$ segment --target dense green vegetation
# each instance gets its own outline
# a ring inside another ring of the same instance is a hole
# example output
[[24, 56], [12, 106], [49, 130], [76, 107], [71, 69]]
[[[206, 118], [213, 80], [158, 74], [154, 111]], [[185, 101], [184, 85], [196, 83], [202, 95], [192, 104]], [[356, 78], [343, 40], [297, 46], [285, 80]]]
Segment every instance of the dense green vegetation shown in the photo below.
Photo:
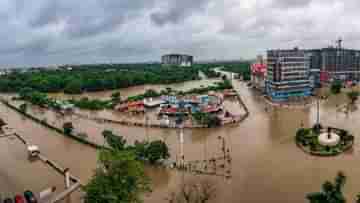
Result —
[[326, 156], [330, 156], [337, 155], [351, 148], [354, 143], [354, 136], [350, 134], [345, 130], [334, 128], [328, 128], [327, 131], [330, 132], [330, 131], [335, 133], [339, 135], [340, 137], [340, 143], [335, 146], [329, 147], [331, 146], [324, 146], [319, 143], [318, 138], [319, 135], [323, 126], [316, 125], [312, 128], [301, 128], [297, 131], [296, 136], [296, 141], [297, 145], [303, 149], [304, 151], [313, 155]]
[[108, 130], [104, 130], [102, 133], [102, 134], [109, 146], [113, 149], [119, 150], [120, 151], [125, 149], [126, 141], [122, 136], [118, 136], [113, 133], [112, 131]]
[[30, 102], [31, 104], [36, 105], [42, 107], [49, 107], [58, 110], [60, 109], [60, 104], [56, 103], [56, 101], [48, 97], [47, 94], [36, 91], [31, 88], [22, 88], [19, 92], [19, 97], [16, 99], [19, 99]]
[[337, 176], [334, 181], [334, 182], [327, 181], [322, 185], [322, 189], [321, 192], [317, 192], [311, 193], [306, 196], [310, 203], [345, 203], [346, 201], [345, 197], [342, 191], [344, 186], [346, 182], [346, 176], [341, 172], [339, 172]]
[[[56, 100], [48, 97], [46, 93], [42, 93], [38, 91], [34, 90], [30, 88], [24, 88], [20, 90], [19, 95], [19, 99], [30, 102], [31, 104], [36, 105], [41, 107], [45, 107], [52, 108], [56, 110], [60, 110], [61, 108], [61, 104], [56, 102]], [[66, 103], [70, 103], [77, 107], [81, 109], [94, 110], [101, 110], [107, 108], [111, 108], [116, 104], [113, 97], [109, 100], [101, 100], [95, 99], [91, 100], [86, 97], [85, 97], [78, 100], [72, 99], [64, 102]]]
[[88, 184], [83, 188], [86, 193], [84, 199], [86, 203], [138, 203], [142, 202], [141, 196], [145, 192], [150, 191], [149, 180], [145, 175], [143, 164], [139, 161], [138, 161], [133, 153], [129, 151], [109, 150], [102, 150], [99, 155], [99, 166], [95, 172], [95, 174]]
[[243, 76], [243, 79], [247, 81], [251, 79], [251, 75], [250, 64], [249, 62], [244, 62], [240, 63], [230, 63], [222, 65], [224, 66], [223, 70], [226, 71], [236, 73], [238, 73]]
[[[168, 95], [169, 94], [183, 95], [186, 94], [203, 94], [209, 91], [216, 91], [233, 88], [229, 80], [223, 80], [225, 81], [218, 82], [213, 85], [206, 87], [194, 88], [184, 92], [182, 91], [176, 91], [169, 88], [160, 92], [152, 89], [146, 90], [144, 94], [137, 95], [128, 97], [126, 101], [137, 101], [152, 97], [158, 97], [164, 94]], [[112, 108], [121, 101], [121, 96], [120, 92], [116, 92], [111, 95], [111, 98], [106, 100], [94, 99], [90, 99], [86, 97], [79, 99], [71, 99], [64, 102], [72, 104], [76, 107], [81, 109], [94, 110], [100, 110], [108, 108], [110, 109]], [[54, 99], [48, 97], [46, 93], [40, 92], [31, 88], [22, 88], [19, 92], [19, 99], [26, 101], [38, 106], [43, 107], [48, 107], [57, 110], [61, 110], [61, 104]]]
[[120, 88], [124, 88], [137, 85], [150, 84], [168, 84], [192, 80], [198, 79], [198, 69], [186, 67], [162, 67], [159, 65], [149, 65], [144, 64], [136, 66], [124, 65], [115, 65], [111, 66], [107, 65], [86, 66], [86, 65], [75, 67], [70, 70], [65, 69], [55, 70], [45, 70], [37, 72], [27, 72], [25, 73], [15, 72], [11, 74], [0, 77], [0, 92], [15, 92], [20, 90], [25, 87], [31, 88], [40, 92], [63, 92], [71, 94], [77, 94], [85, 91], [90, 92], [115, 89]]
[[134, 145], [126, 145], [126, 140], [121, 136], [115, 135], [112, 131], [106, 130], [102, 132], [102, 134], [110, 147], [115, 150], [120, 151], [130, 151], [134, 153], [137, 160], [146, 161], [147, 161], [152, 164], [154, 164], [159, 161], [162, 160], [168, 159], [170, 157], [169, 150], [167, 146], [163, 141], [159, 140], [148, 142], [147, 141], [141, 142], [136, 141]]
[[73, 104], [78, 108], [80, 109], [95, 110], [101, 110], [107, 108], [112, 108], [113, 106], [113, 104], [111, 100], [107, 100], [91, 99], [85, 97], [78, 100], [72, 99], [68, 101]]
[[85, 198], [85, 203], [115, 203], [119, 202], [128, 203], [137, 203], [142, 202], [141, 197], [144, 192], [150, 191], [149, 179], [145, 175], [143, 161], [148, 161], [153, 164], [162, 159], [166, 159], [170, 157], [167, 145], [163, 142], [159, 140], [150, 142], [136, 142], [134, 146], [126, 145], [126, 141], [123, 137], [116, 135], [111, 131], [106, 130], [102, 133], [110, 148], [110, 149], [101, 151], [99, 157], [99, 166], [90, 182], [83, 188], [86, 193]]

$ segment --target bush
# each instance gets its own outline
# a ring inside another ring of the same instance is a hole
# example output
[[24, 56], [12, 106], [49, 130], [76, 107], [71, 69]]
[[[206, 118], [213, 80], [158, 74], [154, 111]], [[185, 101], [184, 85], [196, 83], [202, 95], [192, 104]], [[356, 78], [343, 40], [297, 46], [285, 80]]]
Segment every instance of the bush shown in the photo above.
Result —
[[353, 104], [357, 101], [359, 96], [359, 92], [354, 90], [352, 90], [352, 91], [347, 93], [347, 95], [350, 100], [351, 104]]
[[331, 88], [330, 89], [333, 94], [339, 94], [341, 92], [342, 86], [342, 82], [338, 80], [336, 80], [331, 84]]
[[71, 103], [75, 105], [77, 107], [81, 109], [96, 110], [101, 110], [110, 107], [112, 103], [111, 100], [107, 101], [104, 101], [97, 99], [90, 100], [89, 98], [85, 97], [78, 100], [69, 100], [69, 103]]
[[77, 79], [75, 79], [73, 80], [67, 84], [64, 90], [65, 93], [70, 94], [81, 94], [83, 90], [82, 87], [82, 85], [81, 80]]
[[221, 125], [221, 120], [215, 115], [210, 114], [210, 113], [197, 112], [192, 115], [198, 123], [202, 125], [206, 125], [208, 127], [217, 127]]
[[108, 130], [104, 130], [102, 133], [103, 136], [109, 145], [109, 146], [115, 150], [120, 150], [120, 151], [125, 149], [126, 141], [122, 136], [115, 135], [112, 131]]

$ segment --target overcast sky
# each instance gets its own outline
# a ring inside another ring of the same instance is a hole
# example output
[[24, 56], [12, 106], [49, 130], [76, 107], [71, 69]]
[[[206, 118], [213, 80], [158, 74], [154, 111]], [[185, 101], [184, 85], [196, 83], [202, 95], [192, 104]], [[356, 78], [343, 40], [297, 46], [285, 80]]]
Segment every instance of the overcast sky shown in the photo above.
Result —
[[196, 60], [209, 59], [227, 59], [254, 58], [257, 54], [264, 53], [267, 49], [300, 47], [313, 48], [330, 46], [340, 35], [344, 40], [344, 46], [351, 48], [360, 48], [360, 0], [354, 0], [80, 0], [0, 0], [0, 66], [42, 65], [76, 63], [126, 62], [159, 61], [162, 54], [171, 53], [184, 53], [194, 55]]

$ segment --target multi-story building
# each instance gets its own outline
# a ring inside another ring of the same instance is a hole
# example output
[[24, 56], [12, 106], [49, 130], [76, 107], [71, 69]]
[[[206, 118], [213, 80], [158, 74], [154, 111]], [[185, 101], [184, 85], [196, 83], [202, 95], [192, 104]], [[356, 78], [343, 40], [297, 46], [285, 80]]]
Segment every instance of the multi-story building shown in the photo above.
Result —
[[319, 70], [321, 76], [320, 78], [322, 82], [328, 82], [335, 79], [344, 81], [355, 80], [360, 81], [360, 50], [346, 49], [339, 47], [330, 47], [326, 48], [314, 50], [309, 50], [306, 52], [310, 53], [312, 61], [311, 65], [311, 69], [315, 69]]
[[290, 99], [295, 99], [308, 96], [311, 94], [311, 86], [309, 78], [310, 74], [310, 58], [306, 51], [296, 48], [289, 50], [269, 50], [267, 53], [267, 66], [266, 87], [266, 91], [268, 95], [272, 100], [277, 101], [286, 101]]
[[180, 66], [189, 67], [193, 65], [193, 56], [188, 55], [176, 54], [168, 54], [170, 55], [166, 55], [162, 56], [162, 64], [165, 65], [176, 66]]

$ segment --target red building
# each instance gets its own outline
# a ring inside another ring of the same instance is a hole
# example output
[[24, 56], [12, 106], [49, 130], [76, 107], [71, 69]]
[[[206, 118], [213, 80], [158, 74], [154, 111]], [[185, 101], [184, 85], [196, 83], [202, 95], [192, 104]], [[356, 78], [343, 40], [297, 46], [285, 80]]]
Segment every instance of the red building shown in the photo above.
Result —
[[256, 63], [251, 65], [251, 82], [254, 87], [261, 90], [265, 90], [265, 81], [267, 70], [267, 65], [264, 63]]

